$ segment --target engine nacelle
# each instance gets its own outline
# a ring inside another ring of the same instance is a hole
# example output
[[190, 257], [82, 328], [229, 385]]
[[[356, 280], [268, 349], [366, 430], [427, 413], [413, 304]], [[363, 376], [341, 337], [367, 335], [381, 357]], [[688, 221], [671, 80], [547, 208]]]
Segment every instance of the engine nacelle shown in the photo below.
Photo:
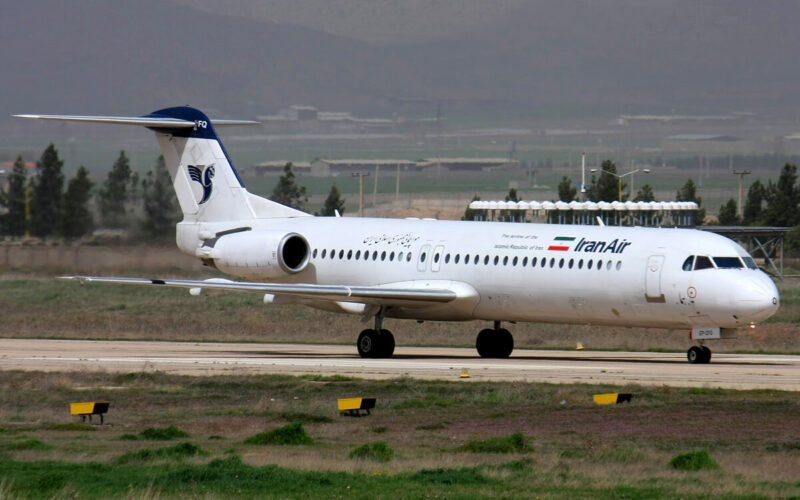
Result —
[[257, 232], [247, 231], [222, 236], [216, 242], [210, 256], [213, 260], [216, 267], [224, 272], [238, 276], [252, 279], [269, 278], [276, 278], [301, 272], [308, 264], [310, 256], [309, 244], [304, 237], [296, 233], [272, 232]]

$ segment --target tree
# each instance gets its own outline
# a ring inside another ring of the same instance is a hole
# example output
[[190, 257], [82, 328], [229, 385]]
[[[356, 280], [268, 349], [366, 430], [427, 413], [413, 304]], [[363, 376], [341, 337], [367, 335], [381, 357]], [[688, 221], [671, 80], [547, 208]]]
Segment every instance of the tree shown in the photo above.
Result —
[[763, 202], [766, 196], [766, 188], [758, 179], [750, 185], [744, 205], [743, 214], [743, 223], [747, 225], [755, 225], [761, 223], [763, 208]]
[[292, 170], [292, 163], [290, 162], [284, 166], [284, 173], [280, 178], [271, 195], [271, 200], [284, 205], [300, 210], [305, 211], [308, 198], [305, 187], [299, 187], [295, 182], [295, 176]]
[[698, 209], [695, 210], [694, 219], [696, 225], [702, 225], [705, 218], [705, 210], [702, 206], [702, 199], [696, 195], [696, 187], [693, 181], [689, 179], [680, 190], [677, 191], [676, 196], [676, 201], [689, 201], [694, 202], [698, 205]]
[[520, 197], [518, 195], [517, 189], [515, 188], [510, 188], [509, 192], [505, 197], [505, 201], [509, 201], [516, 202], [520, 201]]
[[142, 223], [142, 228], [148, 236], [155, 238], [162, 238], [171, 234], [180, 218], [177, 201], [170, 176], [163, 157], [159, 156], [153, 169], [148, 171], [142, 183], [142, 192], [144, 219]]
[[[516, 188], [510, 188], [508, 193], [505, 197], [505, 202], [519, 202], [520, 198]], [[508, 221], [515, 221], [516, 211], [508, 210], [503, 210], [501, 216], [501, 220]], [[524, 212], [522, 215], [523, 219], [525, 217]]]
[[559, 200], [569, 203], [569, 202], [574, 201], [577, 194], [577, 189], [572, 183], [571, 179], [565, 176], [563, 176], [558, 186], [558, 190]]
[[[464, 214], [461, 218], [461, 220], [471, 221], [475, 220], [475, 210], [470, 208], [468, 204]], [[473, 197], [470, 203], [476, 201], [478, 201], [482, 198], [476, 193]]]
[[763, 212], [763, 220], [764, 224], [774, 226], [796, 226], [800, 220], [800, 215], [797, 214], [800, 203], [800, 190], [797, 185], [797, 166], [787, 163], [783, 168], [777, 183], [770, 181], [766, 190], [766, 206]]
[[737, 204], [735, 200], [731, 198], [724, 204], [720, 208], [718, 219], [719, 225], [728, 226], [736, 225], [740, 224], [740, 220], [737, 214]]
[[21, 156], [18, 156], [13, 166], [12, 171], [8, 179], [8, 192], [4, 194], [0, 191], [0, 195], [2, 195], [2, 204], [6, 207], [7, 211], [0, 222], [0, 232], [12, 236], [24, 236], [26, 229], [26, 202], [27, 176], [25, 164]]
[[52, 142], [44, 151], [37, 162], [36, 171], [31, 184], [30, 213], [30, 228], [33, 236], [44, 237], [56, 235], [61, 228], [62, 195], [64, 182], [64, 177], [62, 172], [63, 162], [58, 156], [58, 152]]
[[128, 224], [127, 207], [129, 202], [135, 194], [136, 190], [132, 183], [136, 179], [132, 175], [129, 159], [123, 150], [119, 155], [97, 195], [97, 200], [102, 222], [105, 227], [122, 228]]
[[88, 206], [90, 198], [90, 192], [94, 184], [89, 178], [88, 172], [84, 166], [81, 166], [74, 177], [69, 181], [66, 192], [63, 198], [62, 219], [61, 234], [66, 238], [77, 238], [83, 236], [89, 232], [93, 225], [93, 218]]
[[615, 163], [610, 160], [604, 160], [601, 166], [601, 173], [598, 179], [593, 173], [590, 185], [587, 190], [588, 199], [595, 202], [603, 201], [610, 202], [619, 200], [624, 202], [627, 198], [627, 195], [620, 196], [620, 192], [624, 190], [626, 186], [617, 175], [617, 169]]
[[340, 193], [336, 184], [337, 183], [333, 183], [329, 194], [324, 203], [321, 213], [322, 216], [335, 216], [337, 211], [341, 215], [345, 212], [345, 200], [340, 197]]
[[652, 187], [648, 184], [644, 184], [637, 193], [637, 194], [633, 201], [641, 202], [640, 201], [646, 202], [655, 201], [655, 196]]

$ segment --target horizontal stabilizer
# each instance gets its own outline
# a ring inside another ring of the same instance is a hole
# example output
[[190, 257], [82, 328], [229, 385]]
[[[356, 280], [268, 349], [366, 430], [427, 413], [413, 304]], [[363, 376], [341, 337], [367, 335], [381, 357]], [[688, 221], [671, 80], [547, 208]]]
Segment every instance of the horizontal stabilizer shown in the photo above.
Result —
[[[167, 128], [171, 129], [180, 128], [193, 128], [197, 125], [194, 121], [184, 120], [176, 118], [152, 116], [134, 117], [96, 116], [66, 115], [48, 115], [26, 114], [12, 115], [19, 118], [92, 123], [130, 125], [136, 125], [154, 128]], [[244, 120], [210, 120], [214, 126], [246, 126], [260, 124], [256, 121]]]

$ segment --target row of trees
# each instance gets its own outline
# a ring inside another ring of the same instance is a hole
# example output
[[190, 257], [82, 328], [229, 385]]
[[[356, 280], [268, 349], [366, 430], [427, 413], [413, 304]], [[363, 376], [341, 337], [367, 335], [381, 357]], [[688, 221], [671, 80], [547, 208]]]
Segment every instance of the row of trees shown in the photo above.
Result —
[[745, 200], [741, 219], [737, 214], [737, 200], [731, 199], [721, 206], [718, 217], [720, 225], [758, 225], [792, 227], [800, 225], [800, 187], [798, 183], [797, 165], [786, 163], [782, 169], [777, 182], [769, 181], [766, 186], [759, 180], [754, 181], [750, 186]]
[[[129, 157], [122, 150], [103, 183], [96, 189], [87, 169], [82, 165], [64, 187], [63, 163], [54, 145], [50, 143], [37, 162], [35, 173], [28, 177], [23, 159], [18, 157], [10, 174], [7, 192], [0, 191], [0, 236], [22, 236], [78, 238], [88, 234], [97, 226], [105, 228], [135, 230], [154, 238], [166, 237], [172, 234], [180, 216], [176, 196], [163, 157], [158, 158], [154, 167], [142, 179], [131, 169]], [[289, 162], [272, 193], [271, 200], [306, 212], [308, 199], [305, 187], [298, 186]], [[334, 183], [319, 215], [331, 216], [344, 213], [346, 205]]]
[[[152, 237], [159, 238], [170, 234], [179, 218], [177, 201], [163, 157], [159, 157], [154, 166], [141, 181], [136, 173], [131, 171], [129, 160], [123, 150], [105, 180], [93, 196], [94, 184], [85, 166], [80, 166], [74, 176], [65, 184], [63, 164], [54, 145], [50, 143], [37, 162], [34, 174], [28, 177], [23, 159], [18, 157], [9, 176], [7, 193], [0, 192], [0, 212], [5, 212], [0, 215], [0, 234], [18, 237], [22, 236], [78, 238], [90, 233], [96, 227], [95, 213], [99, 214], [99, 226], [109, 228], [135, 228]], [[96, 210], [91, 209], [94, 197]]]

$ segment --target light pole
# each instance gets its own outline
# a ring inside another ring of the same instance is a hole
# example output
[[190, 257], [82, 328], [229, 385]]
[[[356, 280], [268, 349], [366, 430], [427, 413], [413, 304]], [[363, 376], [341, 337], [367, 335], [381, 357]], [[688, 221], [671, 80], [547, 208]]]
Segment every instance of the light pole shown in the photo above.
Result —
[[364, 216], [363, 208], [364, 204], [364, 188], [363, 184], [364, 182], [364, 177], [369, 176], [369, 172], [355, 172], [350, 175], [359, 178], [359, 216], [362, 217]]
[[[643, 169], [637, 169], [627, 172], [623, 174], [617, 174], [613, 172], [602, 170], [602, 173], [610, 174], [618, 178], [618, 201], [623, 201], [621, 200], [622, 194], [622, 178], [629, 175], [631, 176], [631, 188], [630, 190], [632, 194], [634, 188], [633, 175], [637, 172], [651, 173], [649, 168], [645, 168]], [[590, 171], [594, 173], [601, 170], [593, 167]]]

